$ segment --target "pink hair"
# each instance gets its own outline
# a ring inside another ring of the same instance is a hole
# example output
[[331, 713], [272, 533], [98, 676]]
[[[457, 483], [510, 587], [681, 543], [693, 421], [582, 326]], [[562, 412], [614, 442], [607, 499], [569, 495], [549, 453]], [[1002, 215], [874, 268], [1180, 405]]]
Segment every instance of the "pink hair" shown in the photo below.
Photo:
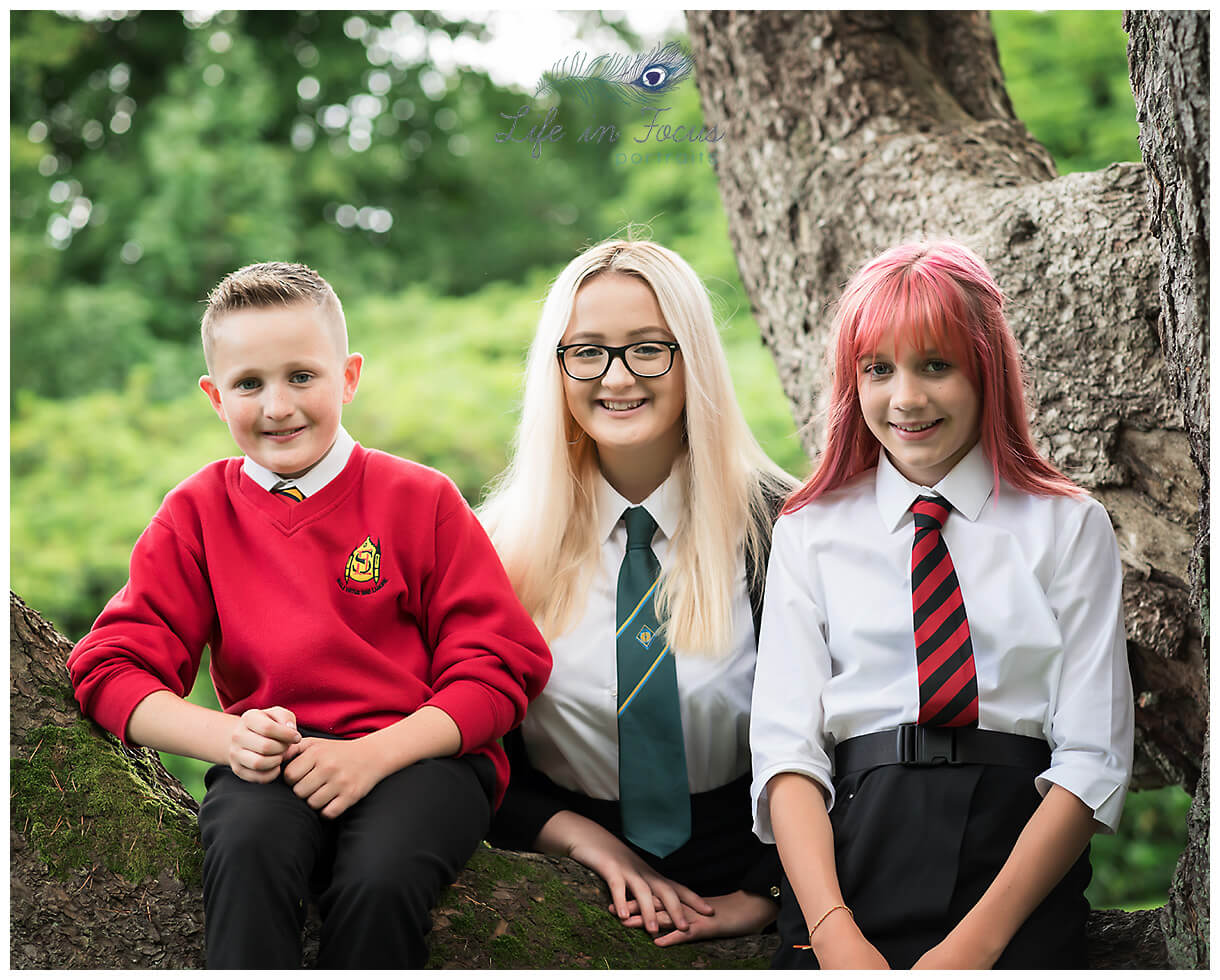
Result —
[[1001, 478], [1020, 491], [1041, 495], [1076, 495], [1083, 491], [1038, 454], [1029, 431], [1024, 394], [1024, 379], [1018, 346], [1003, 313], [1003, 294], [979, 257], [967, 247], [948, 239], [893, 247], [860, 269], [849, 283], [839, 303], [833, 327], [837, 335], [827, 441], [816, 471], [785, 503], [784, 513], [793, 512], [877, 464], [881, 447], [863, 420], [857, 392], [857, 362], [862, 355], [875, 352], [882, 338], [892, 329], [895, 347], [933, 348], [963, 369], [980, 400], [980, 438], [984, 452], [992, 464], [997, 489]]

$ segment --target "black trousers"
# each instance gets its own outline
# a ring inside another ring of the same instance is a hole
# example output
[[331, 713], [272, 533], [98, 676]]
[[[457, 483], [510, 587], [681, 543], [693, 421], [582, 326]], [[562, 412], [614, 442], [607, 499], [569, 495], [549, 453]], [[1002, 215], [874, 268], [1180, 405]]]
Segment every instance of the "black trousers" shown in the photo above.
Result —
[[322, 818], [280, 778], [268, 785], [245, 782], [223, 765], [212, 766], [205, 778], [207, 793], [198, 816], [205, 852], [203, 882], [207, 968], [301, 968], [302, 935], [309, 899], [316, 898], [323, 923], [318, 968], [423, 968], [429, 955], [425, 938], [431, 927], [430, 912], [444, 887], [452, 883], [488, 830], [495, 771], [482, 755], [421, 761], [382, 780], [366, 797], [335, 819]]
[[[918, 767], [888, 765], [836, 779], [836, 803], [830, 815], [835, 839], [836, 867], [843, 895], [865, 937], [877, 947], [892, 968], [910, 968], [923, 953], [941, 941], [977, 902], [1006, 861], [1022, 829], [1042, 799], [1034, 786], [1035, 771], [1012, 767], [973, 765]], [[1088, 849], [1012, 938], [995, 968], [1064, 969], [1086, 968], [1085, 924], [1089, 908], [1083, 893], [1091, 878]], [[808, 942], [807, 927], [786, 876], [781, 884], [780, 945], [772, 961], [772, 968], [818, 968], [812, 952], [792, 948]]]

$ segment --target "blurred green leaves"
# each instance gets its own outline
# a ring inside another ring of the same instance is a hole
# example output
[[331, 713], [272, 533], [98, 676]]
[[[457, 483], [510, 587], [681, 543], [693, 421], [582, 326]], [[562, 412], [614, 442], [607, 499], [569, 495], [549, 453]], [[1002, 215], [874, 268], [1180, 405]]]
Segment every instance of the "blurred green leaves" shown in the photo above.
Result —
[[1129, 81], [1126, 54], [1126, 35], [1121, 26], [1122, 11], [1077, 10], [1045, 11], [1002, 10], [990, 14], [1010, 98], [1016, 112], [1036, 138], [1050, 150], [1061, 174], [1099, 169], [1117, 161], [1140, 161], [1134, 102]]

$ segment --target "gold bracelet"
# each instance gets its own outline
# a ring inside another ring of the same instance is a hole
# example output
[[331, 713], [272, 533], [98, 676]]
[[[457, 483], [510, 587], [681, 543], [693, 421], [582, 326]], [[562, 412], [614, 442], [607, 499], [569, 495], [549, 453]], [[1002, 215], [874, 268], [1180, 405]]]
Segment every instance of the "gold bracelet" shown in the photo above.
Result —
[[793, 949], [812, 949], [812, 937], [816, 931], [829, 915], [835, 911], [841, 909], [847, 911], [854, 921], [854, 913], [845, 905], [840, 904], [833, 906], [825, 912], [809, 932], [809, 945], [795, 945]]

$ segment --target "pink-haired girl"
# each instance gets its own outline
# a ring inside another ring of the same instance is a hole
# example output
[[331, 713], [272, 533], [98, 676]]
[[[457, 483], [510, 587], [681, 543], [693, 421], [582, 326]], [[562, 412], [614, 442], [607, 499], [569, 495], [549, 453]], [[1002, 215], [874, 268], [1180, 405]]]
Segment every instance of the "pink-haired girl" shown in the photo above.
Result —
[[752, 707], [753, 802], [756, 834], [778, 844], [785, 874], [775, 966], [979, 968], [1085, 967], [1089, 838], [1117, 827], [1131, 773], [1134, 712], [1121, 606], [1121, 566], [1106, 510], [1039, 456], [1028, 431], [1019, 351], [1004, 317], [1002, 294], [979, 257], [958, 242], [940, 241], [896, 246], [865, 266], [849, 283], [838, 308], [833, 390], [825, 452], [815, 473], [788, 501], [774, 531]]

